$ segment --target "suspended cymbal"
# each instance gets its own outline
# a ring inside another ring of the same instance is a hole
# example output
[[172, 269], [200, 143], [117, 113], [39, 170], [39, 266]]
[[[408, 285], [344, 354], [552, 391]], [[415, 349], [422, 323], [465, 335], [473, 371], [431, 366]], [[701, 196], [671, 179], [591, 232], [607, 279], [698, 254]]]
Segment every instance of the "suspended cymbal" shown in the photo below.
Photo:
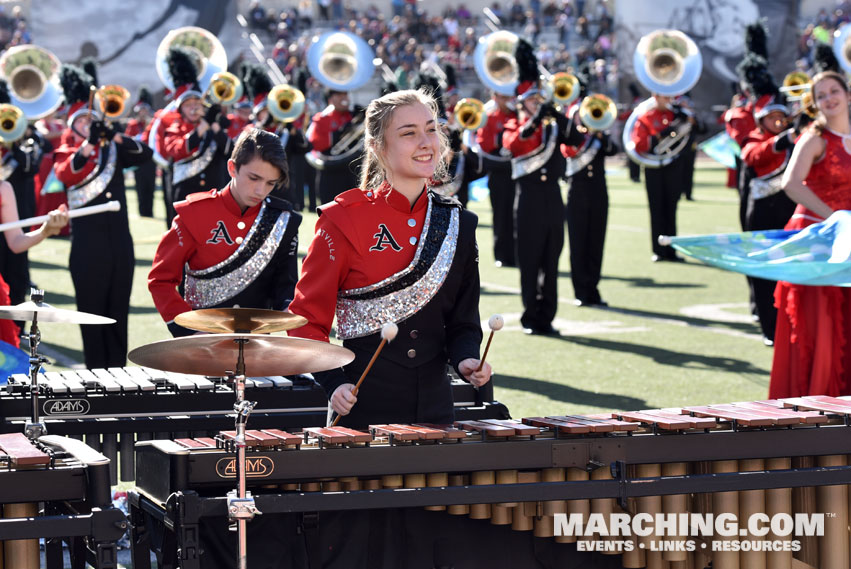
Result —
[[213, 333], [249, 333], [256, 334], [269, 333], [288, 330], [300, 327], [307, 323], [307, 319], [301, 316], [287, 312], [262, 309], [244, 308], [214, 308], [210, 309], [201, 309], [183, 313], [174, 318], [178, 325], [194, 330]]
[[25, 321], [32, 321], [37, 314], [37, 323], [46, 322], [80, 324], [111, 324], [116, 323], [114, 319], [98, 315], [57, 308], [43, 302], [27, 301], [21, 304], [10, 306], [0, 306], [0, 319], [7, 319]]
[[212, 334], [181, 337], [152, 343], [133, 349], [128, 355], [129, 360], [139, 365], [170, 372], [216, 376], [224, 376], [235, 370], [238, 357], [238, 343], [233, 340], [242, 338], [247, 340], [244, 345], [245, 373], [249, 376], [264, 376], [289, 375], [327, 370], [345, 365], [354, 359], [354, 353], [343, 347], [325, 342], [305, 339], [257, 334]]

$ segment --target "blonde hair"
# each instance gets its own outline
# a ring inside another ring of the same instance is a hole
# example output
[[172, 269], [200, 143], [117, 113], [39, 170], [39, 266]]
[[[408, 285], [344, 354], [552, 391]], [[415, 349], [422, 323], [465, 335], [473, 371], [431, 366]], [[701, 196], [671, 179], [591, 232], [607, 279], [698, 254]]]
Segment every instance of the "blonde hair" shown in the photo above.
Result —
[[[374, 188], [382, 184], [386, 178], [386, 167], [383, 163], [380, 152], [384, 149], [386, 132], [395, 110], [400, 107], [421, 103], [429, 109], [437, 123], [438, 117], [438, 108], [436, 100], [429, 92], [422, 90], [403, 90], [390, 93], [372, 101], [367, 108], [365, 118], [364, 163], [361, 170], [361, 188]], [[439, 154], [440, 158], [432, 178], [441, 179], [446, 175], [447, 166], [443, 157], [444, 152], [448, 145], [448, 139], [442, 128], [438, 127], [439, 147]]]

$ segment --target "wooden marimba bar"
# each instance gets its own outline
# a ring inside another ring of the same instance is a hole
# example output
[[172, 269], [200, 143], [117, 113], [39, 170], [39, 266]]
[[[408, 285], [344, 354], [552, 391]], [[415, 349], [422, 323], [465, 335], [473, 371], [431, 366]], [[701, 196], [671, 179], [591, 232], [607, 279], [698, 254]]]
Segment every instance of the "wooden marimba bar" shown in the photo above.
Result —
[[[848, 569], [849, 562], [848, 484], [851, 479], [851, 398], [804, 397], [792, 399], [588, 415], [529, 417], [521, 421], [501, 420], [460, 421], [451, 427], [430, 425], [372, 425], [369, 433], [340, 427], [308, 428], [296, 433], [272, 428], [248, 430], [248, 477], [260, 511], [312, 511], [423, 506], [499, 525], [562, 542], [584, 542], [622, 556], [623, 567], [678, 569], [706, 567], [711, 561], [713, 569], [818, 567]], [[823, 537], [779, 535], [747, 536], [694, 535], [692, 528], [662, 537], [616, 537], [599, 534], [554, 535], [559, 514], [630, 514], [651, 514], [728, 514], [743, 522], [754, 514], [825, 514]], [[208, 438], [150, 441], [137, 444], [137, 485], [142, 497], [163, 508], [175, 493], [197, 492], [200, 500], [217, 500], [233, 484], [232, 431]], [[724, 542], [749, 542], [748, 551]]]

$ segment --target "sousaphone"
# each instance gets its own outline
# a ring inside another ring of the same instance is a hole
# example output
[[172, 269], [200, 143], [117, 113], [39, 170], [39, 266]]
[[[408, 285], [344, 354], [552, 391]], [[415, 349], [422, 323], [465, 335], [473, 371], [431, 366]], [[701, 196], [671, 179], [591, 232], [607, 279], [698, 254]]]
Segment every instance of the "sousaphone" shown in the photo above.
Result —
[[9, 48], [0, 57], [0, 75], [8, 82], [11, 104], [20, 109], [28, 120], [36, 120], [51, 114], [60, 106], [63, 94], [59, 78], [60, 61], [52, 52], [34, 45], [23, 45]]
[[[633, 56], [634, 71], [639, 82], [652, 93], [671, 97], [683, 94], [692, 89], [699, 79], [702, 69], [702, 57], [696, 43], [679, 30], [662, 29], [650, 33], [640, 39]], [[651, 97], [638, 105], [627, 120], [623, 132], [624, 150], [632, 160], [647, 167], [656, 168], [665, 166], [673, 162], [688, 144], [691, 133], [691, 123], [683, 120], [675, 121], [670, 125], [673, 129], [672, 135], [659, 143], [649, 154], [638, 154], [630, 137], [638, 118], [656, 107], [656, 100]]]

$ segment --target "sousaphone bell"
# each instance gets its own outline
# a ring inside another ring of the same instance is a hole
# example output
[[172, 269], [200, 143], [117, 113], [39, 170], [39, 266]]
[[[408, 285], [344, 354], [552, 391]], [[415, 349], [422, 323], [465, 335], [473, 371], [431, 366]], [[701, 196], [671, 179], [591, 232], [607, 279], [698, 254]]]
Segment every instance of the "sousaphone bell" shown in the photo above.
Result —
[[498, 30], [480, 38], [474, 51], [474, 68], [479, 78], [486, 87], [499, 94], [514, 97], [516, 88], [519, 82], [519, 73], [517, 64], [514, 54], [519, 39], [517, 35], [507, 30]]
[[9, 48], [0, 57], [0, 74], [8, 83], [11, 103], [22, 111], [28, 120], [36, 120], [51, 114], [60, 106], [63, 94], [59, 78], [60, 61], [52, 52], [34, 45], [23, 45]]
[[375, 67], [373, 50], [363, 39], [349, 32], [343, 31], [330, 31], [314, 37], [307, 52], [307, 63], [310, 73], [327, 88], [339, 91], [353, 91], [365, 85], [372, 77]]

